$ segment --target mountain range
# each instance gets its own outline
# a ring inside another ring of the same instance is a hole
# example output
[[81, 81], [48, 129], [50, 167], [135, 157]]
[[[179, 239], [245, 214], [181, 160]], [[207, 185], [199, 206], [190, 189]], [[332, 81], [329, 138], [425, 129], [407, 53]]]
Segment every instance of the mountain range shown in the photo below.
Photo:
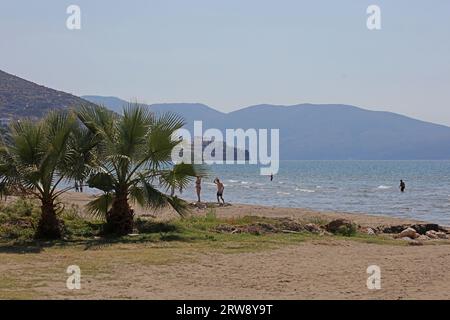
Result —
[[[203, 120], [203, 129], [212, 128], [223, 130], [227, 128], [257, 129], [268, 128], [280, 128], [280, 159], [333, 159], [337, 160], [358, 159], [386, 160], [393, 159], [450, 159], [450, 127], [418, 120], [390, 112], [370, 111], [355, 106], [336, 104], [301, 104], [289, 106], [265, 105], [256, 105], [228, 113], [224, 113], [202, 104], [174, 103], [170, 104], [154, 104], [147, 107], [157, 113], [169, 111], [181, 115], [186, 121], [186, 128], [192, 131], [194, 120]], [[117, 112], [121, 112], [121, 106], [126, 105], [126, 101], [114, 97], [84, 96], [83, 98], [97, 104], [101, 104]]]
[[[267, 105], [267, 104], [252, 106], [228, 113], [221, 112], [203, 104], [191, 103], [148, 104], [149, 109], [157, 113], [169, 111], [181, 115], [185, 120], [187, 129], [192, 130], [194, 120], [203, 120], [203, 129], [216, 128], [221, 130], [242, 128], [269, 129], [274, 128], [280, 130], [280, 159], [372, 159], [376, 160], [403, 159], [450, 159], [450, 127], [431, 123], [388, 112], [370, 111], [354, 106], [338, 104], [301, 104], [289, 106]], [[6, 120], [24, 117], [39, 118], [52, 109], [65, 109], [83, 104], [102, 105], [120, 114], [123, 106], [128, 102], [115, 97], [89, 96], [77, 97], [67, 93], [42, 86], [7, 73], [0, 70], [0, 119], [2, 123]]]
[[16, 76], [0, 70], [0, 118], [7, 119], [24, 117], [35, 118], [39, 118], [46, 114], [49, 110], [56, 109], [63, 109], [82, 104], [91, 104], [91, 103], [76, 96], [39, 85]]

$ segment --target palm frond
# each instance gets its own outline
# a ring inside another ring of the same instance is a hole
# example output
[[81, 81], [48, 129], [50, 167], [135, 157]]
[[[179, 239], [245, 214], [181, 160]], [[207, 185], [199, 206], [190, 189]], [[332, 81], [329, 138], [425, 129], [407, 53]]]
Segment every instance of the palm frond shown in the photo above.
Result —
[[103, 191], [107, 193], [113, 191], [115, 186], [116, 182], [112, 175], [104, 172], [98, 172], [96, 173], [91, 175], [87, 181], [90, 188], [95, 188]]
[[185, 216], [189, 211], [187, 204], [185, 201], [175, 196], [169, 196], [160, 191], [143, 179], [140, 184], [132, 188], [132, 193], [129, 195], [132, 196], [134, 201], [135, 201], [145, 208], [150, 208], [156, 210], [170, 206], [178, 213], [182, 216]]
[[199, 166], [197, 166], [190, 164], [180, 163], [172, 166], [172, 168], [164, 170], [160, 170], [159, 181], [161, 185], [167, 190], [179, 190], [181, 191], [187, 188], [192, 181], [194, 177], [198, 176], [202, 176], [205, 174], [205, 170]]
[[104, 193], [88, 203], [86, 207], [89, 213], [95, 217], [99, 218], [103, 218], [111, 207], [114, 200], [114, 194], [112, 193]]
[[140, 147], [144, 142], [150, 126], [152, 122], [152, 118], [151, 114], [146, 107], [138, 104], [130, 104], [124, 108], [124, 114], [118, 126], [119, 131], [118, 148], [122, 155], [127, 155], [131, 157], [136, 151], [140, 151]]

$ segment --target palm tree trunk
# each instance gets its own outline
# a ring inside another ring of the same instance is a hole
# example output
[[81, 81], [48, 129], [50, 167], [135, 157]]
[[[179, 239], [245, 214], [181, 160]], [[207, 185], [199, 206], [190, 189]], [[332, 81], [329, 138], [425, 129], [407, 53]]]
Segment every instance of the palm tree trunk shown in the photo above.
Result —
[[127, 192], [123, 192], [121, 193], [117, 193], [112, 205], [111, 209], [107, 213], [106, 218], [107, 222], [105, 232], [121, 236], [129, 234], [133, 232], [133, 227], [134, 211], [129, 207]]
[[35, 237], [38, 239], [60, 239], [62, 235], [61, 230], [61, 223], [57, 217], [55, 208], [54, 203], [52, 199], [43, 199], [41, 209], [41, 216], [38, 225]]

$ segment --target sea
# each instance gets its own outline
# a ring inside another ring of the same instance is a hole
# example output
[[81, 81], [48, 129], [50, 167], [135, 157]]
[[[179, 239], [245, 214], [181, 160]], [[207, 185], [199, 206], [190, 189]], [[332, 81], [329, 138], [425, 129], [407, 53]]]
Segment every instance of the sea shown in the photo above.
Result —
[[[450, 161], [347, 161], [281, 161], [279, 171], [271, 182], [269, 176], [260, 176], [260, 168], [256, 165], [217, 165], [205, 166], [208, 176], [202, 181], [202, 201], [216, 201], [216, 189], [213, 181], [217, 176], [225, 185], [224, 197], [226, 202], [282, 207], [296, 207], [318, 210], [357, 213], [423, 220], [450, 226]], [[182, 193], [185, 198], [196, 199], [194, 184]], [[401, 178], [407, 183], [405, 192], [401, 193], [399, 187]]]

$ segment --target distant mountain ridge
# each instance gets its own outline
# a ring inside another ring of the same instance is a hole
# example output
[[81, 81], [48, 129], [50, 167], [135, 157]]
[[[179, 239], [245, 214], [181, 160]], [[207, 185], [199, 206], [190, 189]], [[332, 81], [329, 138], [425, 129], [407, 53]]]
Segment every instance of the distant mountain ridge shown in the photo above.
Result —
[[[252, 106], [228, 113], [221, 112], [202, 104], [189, 104], [177, 103], [173, 104], [155, 104], [147, 106], [156, 113], [168, 111], [177, 113], [187, 121], [186, 129], [192, 130], [194, 120], [203, 120], [203, 130], [210, 128], [217, 128], [221, 130], [240, 128], [246, 129], [251, 128], [261, 129], [266, 128], [280, 128], [280, 153], [281, 159], [310, 160], [345, 160], [349, 159], [362, 160], [366, 159], [377, 160], [403, 160], [450, 159], [450, 127], [431, 123], [388, 112], [371, 111], [348, 105], [330, 104], [302, 104], [290, 106], [260, 105]], [[97, 95], [95, 99], [84, 97], [86, 99], [113, 109], [103, 98]], [[115, 111], [121, 111], [117, 107], [128, 102], [116, 98]]]
[[[450, 159], [450, 127], [431, 123], [388, 112], [371, 111], [348, 105], [330, 104], [317, 105], [311, 104], [302, 104], [291, 106], [262, 105], [252, 106], [229, 113], [224, 113], [199, 103], [168, 103], [148, 105], [148, 108], [157, 113], [170, 111], [178, 114], [186, 120], [186, 128], [192, 130], [194, 120], [203, 120], [203, 131], [209, 128], [216, 128], [221, 130], [242, 128], [269, 129], [280, 129], [280, 159], [311, 159], [315, 160], [364, 159], [384, 160], [395, 159]], [[40, 118], [50, 110], [56, 109], [61, 110], [82, 105], [102, 104], [119, 114], [127, 102], [115, 97], [87, 96], [80, 98], [64, 92], [41, 86], [0, 70], [0, 123], [4, 124], [11, 119], [25, 117]]]
[[5, 119], [25, 117], [34, 118], [39, 118], [46, 114], [49, 110], [58, 109], [64, 109], [72, 106], [76, 106], [82, 104], [92, 104], [92, 103], [70, 94], [45, 87], [23, 79], [0, 70], [0, 118]]

